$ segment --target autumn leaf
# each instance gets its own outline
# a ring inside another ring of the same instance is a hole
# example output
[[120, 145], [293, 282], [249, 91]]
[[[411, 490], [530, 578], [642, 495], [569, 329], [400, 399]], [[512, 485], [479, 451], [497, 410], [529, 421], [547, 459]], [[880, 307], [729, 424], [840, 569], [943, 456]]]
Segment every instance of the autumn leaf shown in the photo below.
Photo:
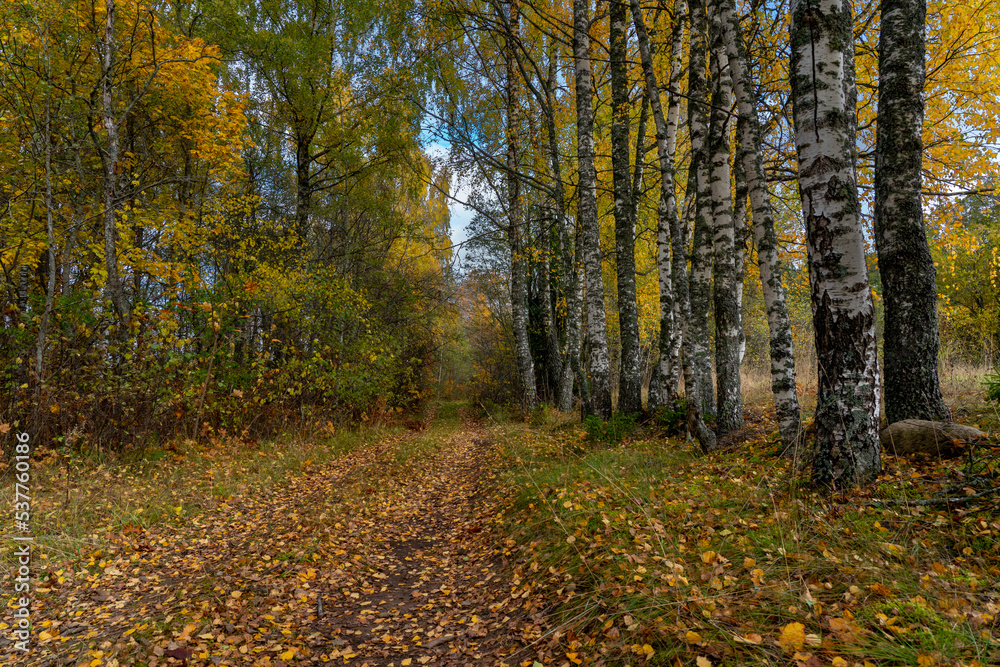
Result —
[[782, 629], [778, 642], [785, 650], [800, 649], [803, 647], [806, 641], [805, 631], [805, 627], [802, 623], [796, 622], [791, 622], [784, 626]]

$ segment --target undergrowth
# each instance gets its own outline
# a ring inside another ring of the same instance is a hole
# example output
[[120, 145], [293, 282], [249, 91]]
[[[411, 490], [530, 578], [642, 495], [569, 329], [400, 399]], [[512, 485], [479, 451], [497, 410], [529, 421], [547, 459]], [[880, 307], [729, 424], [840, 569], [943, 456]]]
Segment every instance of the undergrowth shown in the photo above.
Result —
[[592, 426], [495, 424], [494, 441], [504, 443], [511, 466], [509, 485], [519, 491], [500, 520], [511, 535], [517, 585], [552, 603], [557, 629], [539, 643], [536, 658], [544, 664], [760, 665], [1000, 665], [997, 618], [1000, 613], [1000, 524], [995, 497], [961, 507], [872, 506], [873, 498], [921, 498], [970, 483], [968, 460], [921, 462], [889, 459], [876, 487], [839, 498], [815, 494], [787, 460], [773, 458], [773, 445], [761, 438], [729, 451], [704, 457], [679, 440], [654, 437], [654, 431], [638, 432], [624, 445], [596, 450], [579, 444], [592, 436]]

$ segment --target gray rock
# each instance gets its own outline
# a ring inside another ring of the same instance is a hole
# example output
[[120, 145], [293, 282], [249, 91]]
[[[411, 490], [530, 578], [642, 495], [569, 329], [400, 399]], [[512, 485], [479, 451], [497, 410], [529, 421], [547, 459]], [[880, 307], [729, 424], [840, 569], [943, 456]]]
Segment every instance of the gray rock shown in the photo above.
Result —
[[882, 451], [890, 455], [903, 456], [915, 454], [924, 454], [951, 458], [960, 452], [955, 442], [971, 442], [983, 437], [984, 433], [976, 428], [952, 422], [943, 422], [912, 419], [893, 423], [882, 431], [880, 436]]

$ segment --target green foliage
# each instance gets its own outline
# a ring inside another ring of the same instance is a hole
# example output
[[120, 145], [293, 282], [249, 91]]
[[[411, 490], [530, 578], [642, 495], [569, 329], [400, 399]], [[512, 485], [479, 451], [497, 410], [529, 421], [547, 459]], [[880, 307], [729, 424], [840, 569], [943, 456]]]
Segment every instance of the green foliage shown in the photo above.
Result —
[[637, 428], [637, 421], [634, 415], [615, 414], [606, 422], [594, 415], [589, 415], [584, 419], [583, 424], [587, 432], [588, 440], [612, 444], [619, 444]]
[[989, 374], [983, 377], [982, 383], [986, 390], [986, 398], [991, 401], [996, 402], [1000, 402], [1000, 374]]
[[678, 399], [673, 405], [660, 407], [654, 412], [653, 419], [655, 424], [668, 436], [683, 433], [686, 427], [687, 408], [685, 399]]

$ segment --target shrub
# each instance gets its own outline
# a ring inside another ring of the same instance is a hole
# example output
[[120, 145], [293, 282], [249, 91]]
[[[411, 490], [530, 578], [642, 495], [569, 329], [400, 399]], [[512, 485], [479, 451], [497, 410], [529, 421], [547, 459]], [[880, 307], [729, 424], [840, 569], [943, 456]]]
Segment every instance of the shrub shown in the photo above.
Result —
[[616, 414], [606, 422], [594, 415], [589, 415], [585, 418], [583, 423], [588, 435], [588, 439], [592, 441], [616, 444], [621, 442], [637, 428], [636, 418], [632, 415]]

